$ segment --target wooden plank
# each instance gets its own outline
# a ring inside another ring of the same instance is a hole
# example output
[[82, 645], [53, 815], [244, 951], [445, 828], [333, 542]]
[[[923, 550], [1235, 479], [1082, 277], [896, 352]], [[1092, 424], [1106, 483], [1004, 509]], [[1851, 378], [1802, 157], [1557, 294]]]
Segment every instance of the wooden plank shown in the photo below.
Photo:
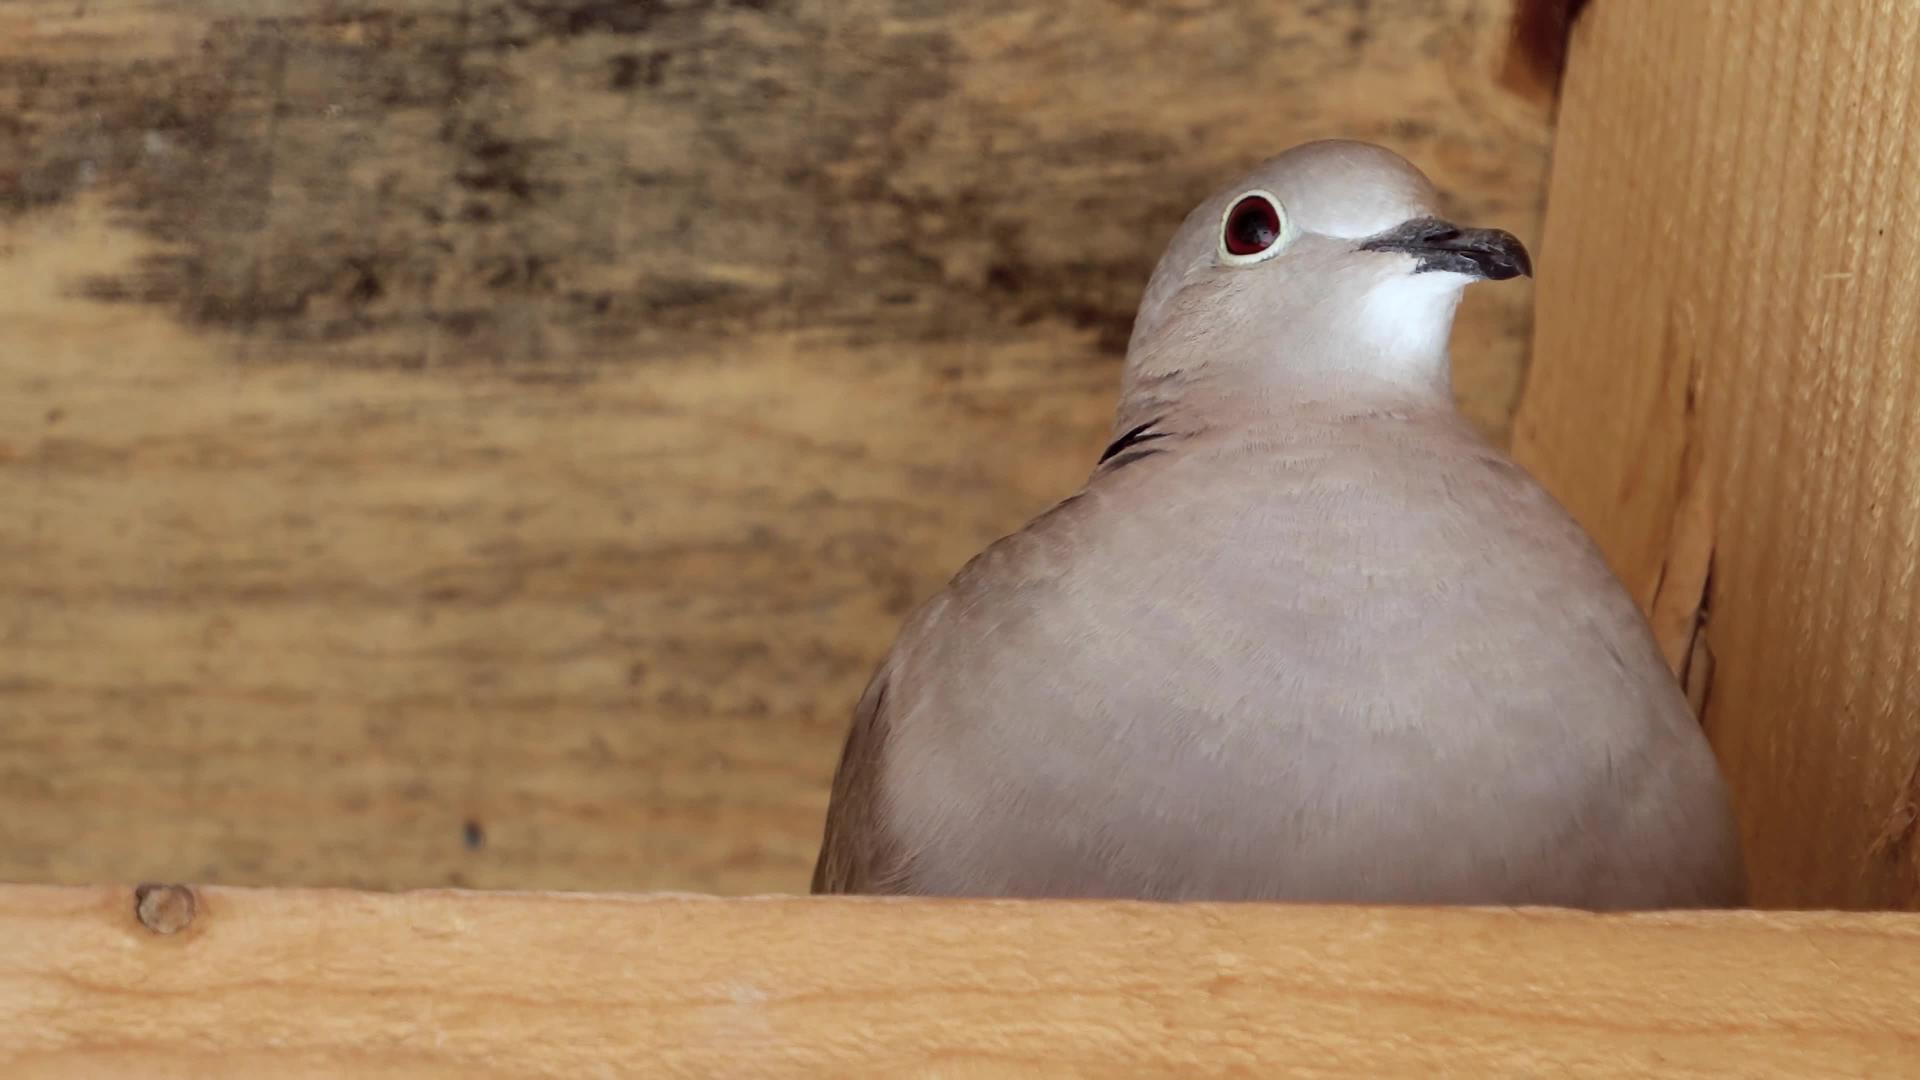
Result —
[[[1677, 664], [1694, 657], [1691, 681], [1735, 789], [1759, 902], [1770, 906], [1920, 907], [1920, 648], [1915, 584], [1920, 565], [1920, 325], [1913, 299], [1920, 289], [1920, 64], [1920, 6], [1901, 0], [1795, 0], [1766, 4], [1600, 0], [1576, 26], [1562, 104], [1540, 278], [1535, 368], [1516, 422], [1515, 451], [1582, 519], [1661, 627]], [[1703, 594], [1704, 633], [1693, 638]]]
[[1498, 1077], [1509, 1076], [1810, 1078], [1920, 1075], [1920, 922], [1914, 916], [1738, 913], [1602, 917], [1568, 912], [1057, 903], [701, 898], [567, 895], [200, 890], [191, 900], [149, 894], [145, 927], [126, 888], [0, 889], [0, 1070], [10, 1077], [117, 1075], [266, 1076], [1139, 1076]]
[[[1026, 0], [982, 6], [863, 0], [611, 4], [594, 0], [7, 0], [0, 17], [0, 879], [64, 882], [180, 877], [222, 882], [758, 891], [804, 888], [834, 759], [853, 700], [905, 612], [983, 545], [1078, 484], [1102, 446], [1129, 316], [1153, 258], [1191, 202], [1231, 171], [1296, 140], [1341, 132], [1392, 143], [1429, 168], [1460, 215], [1532, 233], [1544, 184], [1549, 101], [1505, 59], [1512, 0], [1378, 0], [1370, 5]], [[1503, 428], [1525, 345], [1526, 289], [1476, 292], [1459, 333], [1461, 394], [1490, 430]]]

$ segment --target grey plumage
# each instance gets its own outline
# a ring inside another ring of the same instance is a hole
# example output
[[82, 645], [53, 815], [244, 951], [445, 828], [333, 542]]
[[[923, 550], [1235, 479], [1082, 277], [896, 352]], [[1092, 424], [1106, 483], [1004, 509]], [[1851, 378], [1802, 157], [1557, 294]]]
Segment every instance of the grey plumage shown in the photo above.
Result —
[[1542, 903], [1605, 909], [1740, 905], [1746, 886], [1726, 791], [1709, 748], [1640, 614], [1583, 532], [1535, 482], [1456, 414], [1448, 392], [1446, 343], [1460, 291], [1473, 280], [1528, 272], [1524, 251], [1508, 235], [1447, 226], [1428, 181], [1398, 156], [1362, 143], [1318, 142], [1287, 151], [1199, 206], [1176, 234], [1147, 288], [1136, 319], [1110, 451], [1080, 492], [982, 553], [908, 620], [860, 702], [834, 787], [815, 892], [1437, 903]]

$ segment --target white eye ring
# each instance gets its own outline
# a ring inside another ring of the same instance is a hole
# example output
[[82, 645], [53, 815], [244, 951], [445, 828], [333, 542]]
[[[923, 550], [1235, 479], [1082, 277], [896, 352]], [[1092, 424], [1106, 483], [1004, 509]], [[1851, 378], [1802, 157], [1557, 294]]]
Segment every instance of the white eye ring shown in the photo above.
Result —
[[1223, 264], [1233, 266], [1247, 266], [1266, 261], [1283, 251], [1293, 237], [1291, 223], [1278, 197], [1263, 189], [1254, 189], [1243, 193], [1231, 201], [1223, 212], [1218, 232], [1217, 256]]

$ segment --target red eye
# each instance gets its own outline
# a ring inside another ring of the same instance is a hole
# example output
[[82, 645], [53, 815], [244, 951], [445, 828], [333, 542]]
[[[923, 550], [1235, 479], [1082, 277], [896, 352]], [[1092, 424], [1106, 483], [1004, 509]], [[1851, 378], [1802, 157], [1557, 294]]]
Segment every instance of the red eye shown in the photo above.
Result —
[[1249, 194], [1238, 201], [1229, 212], [1225, 220], [1222, 245], [1229, 254], [1240, 256], [1256, 255], [1268, 249], [1279, 239], [1282, 227], [1278, 208], [1263, 195]]

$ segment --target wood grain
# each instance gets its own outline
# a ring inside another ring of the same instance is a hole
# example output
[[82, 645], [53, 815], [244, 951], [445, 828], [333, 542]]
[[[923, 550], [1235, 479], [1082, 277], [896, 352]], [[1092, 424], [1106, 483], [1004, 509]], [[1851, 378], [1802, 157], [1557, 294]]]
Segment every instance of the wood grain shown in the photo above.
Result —
[[[1920, 908], [1920, 640], [1914, 633], [1920, 550], [1920, 318], [1920, 184], [1920, 7], [1902, 0], [1795, 0], [1767, 5], [1605, 0], [1590, 5], [1574, 33], [1562, 104], [1540, 278], [1534, 369], [1516, 422], [1515, 451], [1576, 512], [1668, 635], [1670, 657], [1710, 661], [1710, 685], [1695, 680], [1709, 732], [1734, 784], [1759, 903], [1770, 905]], [[1704, 633], [1688, 643], [1704, 595]]]
[[198, 890], [196, 916], [184, 929], [162, 936], [139, 923], [130, 889], [0, 889], [0, 1070], [10, 1077], [121, 1075], [262, 1076], [958, 1076], [1673, 1077], [1812, 1078], [1920, 1075], [1920, 924], [1913, 916], [1749, 913], [1601, 917], [1565, 912], [1055, 903], [774, 899]]
[[[261, 0], [11, 0], [0, 7], [0, 830], [0, 879], [75, 882], [148, 878], [401, 887], [437, 884], [742, 892], [804, 888], [835, 756], [854, 701], [904, 613], [982, 546], [1078, 485], [1102, 446], [1129, 316], [1152, 261], [1189, 205], [1234, 170], [1299, 139], [1341, 133], [1392, 143], [1430, 170], [1461, 217], [1533, 234], [1544, 183], [1549, 103], [1538, 78], [1511, 76], [1508, 0], [1410, 0], [1294, 5], [1258, 0], [1029, 0], [946, 6], [910, 0]], [[1502, 287], [1471, 299], [1458, 338], [1460, 394], [1490, 431], [1503, 429], [1525, 346], [1527, 290]]]

